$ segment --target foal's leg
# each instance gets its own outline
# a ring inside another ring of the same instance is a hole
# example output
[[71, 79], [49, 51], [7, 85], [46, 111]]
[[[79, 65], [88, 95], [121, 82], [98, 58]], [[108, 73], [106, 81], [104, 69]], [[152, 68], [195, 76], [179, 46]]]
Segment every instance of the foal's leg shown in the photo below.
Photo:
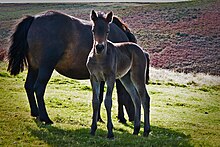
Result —
[[101, 105], [103, 101], [103, 97], [104, 89], [105, 82], [103, 80], [100, 85], [100, 90], [99, 99], [99, 103], [98, 116], [98, 121], [104, 123], [104, 122], [101, 117]]
[[36, 70], [32, 69], [29, 65], [28, 71], [27, 78], [26, 76], [26, 81], [24, 86], [26, 91], [29, 102], [30, 107], [31, 111], [31, 116], [36, 117], [40, 116], [39, 115], [38, 109], [35, 98], [34, 93], [34, 85], [37, 78], [38, 72], [38, 70]]
[[[145, 84], [144, 72], [142, 71], [144, 73], [141, 73], [141, 70], [136, 70], [136, 72], [132, 72], [131, 77], [131, 79], [135, 87], [136, 88], [141, 100], [143, 106], [144, 112], [144, 134], [142, 135], [147, 136], [148, 136], [150, 131], [150, 121], [149, 117], [150, 107], [150, 98], [148, 94], [146, 89]], [[140, 76], [141, 75], [143, 76]]]
[[105, 101], [104, 101], [107, 113], [107, 125], [108, 133], [107, 138], [114, 138], [114, 135], [112, 130], [113, 128], [112, 120], [111, 116], [112, 100], [112, 94], [114, 86], [115, 78], [113, 77], [109, 77], [106, 82], [107, 86], [107, 90], [106, 94]]
[[141, 101], [144, 111], [144, 132], [143, 136], [148, 136], [150, 131], [150, 120], [149, 116], [150, 110], [150, 98], [145, 87], [145, 84], [140, 84], [143, 82], [133, 82], [137, 90], [140, 97]]
[[150, 132], [150, 116], [149, 118], [150, 112], [150, 98], [148, 93], [145, 89], [146, 97], [143, 97], [142, 99], [142, 103], [144, 111], [144, 132], [143, 136], [148, 136]]
[[90, 81], [92, 86], [93, 93], [92, 102], [93, 113], [92, 122], [90, 134], [93, 135], [95, 135], [95, 132], [97, 128], [97, 125], [98, 113], [100, 101], [99, 103], [100, 86], [100, 82], [97, 82], [94, 76], [91, 75], [90, 77]]
[[140, 130], [140, 124], [141, 108], [141, 102], [138, 94], [137, 91], [130, 78], [130, 73], [127, 74], [123, 77], [120, 79], [122, 83], [123, 84], [130, 95], [134, 104], [135, 110], [134, 125], [134, 130], [133, 134], [135, 135], [139, 135], [138, 134]]

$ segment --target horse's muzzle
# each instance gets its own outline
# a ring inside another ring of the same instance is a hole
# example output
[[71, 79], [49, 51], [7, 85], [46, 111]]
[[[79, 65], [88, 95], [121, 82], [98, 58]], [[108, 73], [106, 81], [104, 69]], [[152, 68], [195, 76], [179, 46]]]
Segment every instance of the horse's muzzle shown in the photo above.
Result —
[[102, 44], [97, 44], [96, 46], [96, 50], [99, 55], [104, 49], [104, 45]]

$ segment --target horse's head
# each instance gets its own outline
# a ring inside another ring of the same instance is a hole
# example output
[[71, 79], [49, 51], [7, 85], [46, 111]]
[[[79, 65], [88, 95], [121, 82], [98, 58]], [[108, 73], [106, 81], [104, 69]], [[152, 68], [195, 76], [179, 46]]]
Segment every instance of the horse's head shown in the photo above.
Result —
[[91, 15], [91, 19], [93, 22], [92, 32], [93, 32], [94, 43], [95, 53], [99, 54], [103, 52], [106, 48], [107, 50], [107, 38], [110, 30], [109, 23], [112, 21], [113, 13], [111, 12], [106, 15], [102, 12], [100, 12], [96, 13], [93, 9]]

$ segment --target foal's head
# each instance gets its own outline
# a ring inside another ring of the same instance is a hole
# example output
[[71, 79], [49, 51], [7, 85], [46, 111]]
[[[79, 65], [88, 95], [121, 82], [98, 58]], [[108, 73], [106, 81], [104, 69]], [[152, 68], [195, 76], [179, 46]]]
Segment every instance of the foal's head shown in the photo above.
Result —
[[93, 32], [94, 43], [95, 53], [100, 54], [107, 48], [107, 38], [110, 30], [109, 23], [112, 21], [113, 13], [111, 12], [106, 15], [102, 12], [98, 12], [98, 15], [93, 9], [91, 15], [91, 19], [93, 22], [92, 32]]

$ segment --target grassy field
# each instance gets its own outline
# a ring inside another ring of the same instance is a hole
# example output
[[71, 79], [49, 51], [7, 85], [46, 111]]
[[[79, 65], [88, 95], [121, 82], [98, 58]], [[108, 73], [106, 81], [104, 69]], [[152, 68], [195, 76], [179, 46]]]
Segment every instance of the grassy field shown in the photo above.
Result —
[[[215, 77], [207, 75], [185, 74], [171, 72], [164, 70], [151, 69], [151, 81], [147, 88], [151, 97], [151, 123], [152, 131], [148, 138], [132, 135], [133, 127], [131, 121], [125, 125], [118, 123], [116, 118], [117, 112], [117, 100], [115, 90], [113, 97], [113, 119], [115, 138], [113, 141], [106, 138], [107, 131], [106, 124], [98, 123], [98, 129], [95, 137], [89, 135], [92, 114], [91, 99], [92, 93], [88, 79], [80, 81], [66, 78], [55, 72], [47, 87], [45, 98], [47, 109], [50, 116], [55, 123], [50, 126], [44, 126], [31, 117], [27, 98], [23, 86], [25, 81], [26, 71], [15, 77], [10, 76], [6, 71], [7, 66], [5, 62], [0, 62], [0, 140], [0, 146], [220, 146], [220, 117], [219, 113], [220, 103], [220, 88], [219, 77]], [[106, 115], [104, 107], [102, 105], [102, 116], [106, 123]], [[165, 72], [167, 77], [163, 76]], [[143, 125], [141, 131], [143, 134]], [[204, 80], [207, 83], [204, 85]]]

